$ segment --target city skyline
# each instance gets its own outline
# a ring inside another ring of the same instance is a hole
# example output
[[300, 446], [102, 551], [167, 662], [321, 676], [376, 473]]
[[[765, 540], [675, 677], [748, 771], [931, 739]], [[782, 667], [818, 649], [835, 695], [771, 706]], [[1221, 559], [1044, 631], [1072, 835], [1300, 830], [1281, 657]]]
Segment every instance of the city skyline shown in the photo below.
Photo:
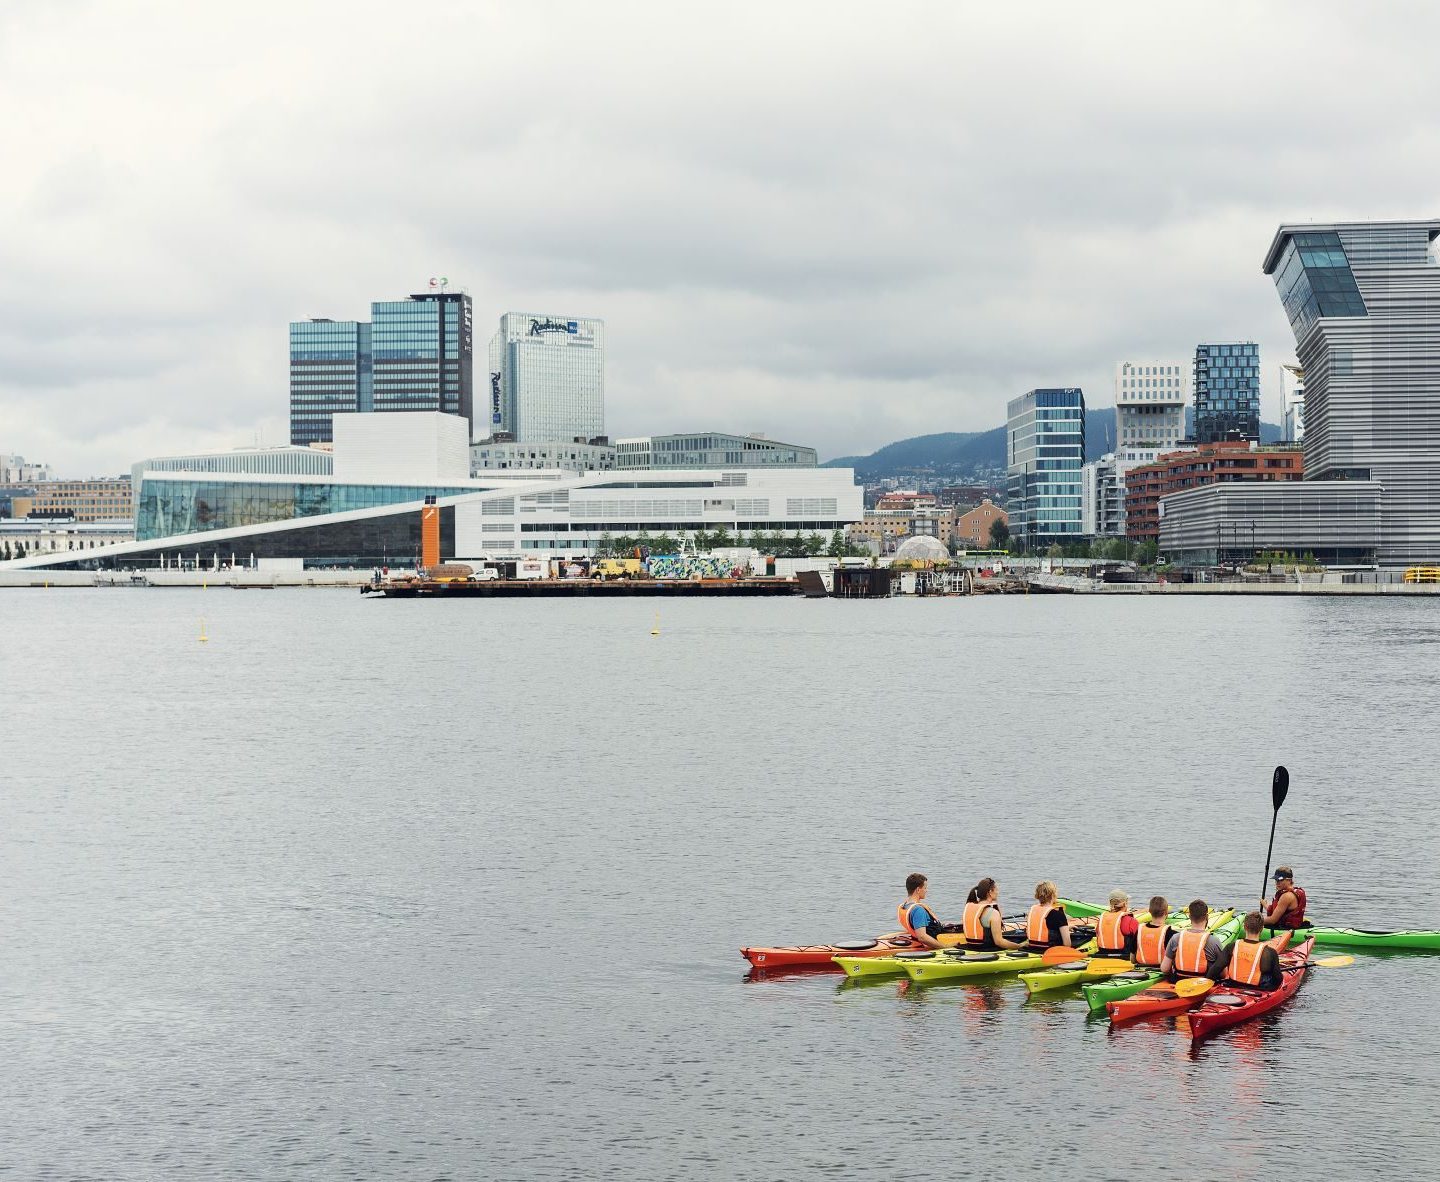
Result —
[[[375, 293], [419, 291], [433, 274], [469, 291], [482, 325], [510, 307], [581, 308], [609, 323], [608, 430], [616, 436], [711, 426], [805, 440], [829, 458], [926, 432], [994, 427], [1007, 400], [1027, 388], [1076, 385], [1100, 392], [1118, 358], [1184, 354], [1202, 340], [1257, 340], [1264, 359], [1262, 417], [1281, 422], [1278, 364], [1294, 357], [1293, 339], [1254, 257], [1280, 222], [1421, 215], [1433, 206], [1438, 154], [1426, 151], [1429, 75], [1394, 63], [1394, 48], [1440, 29], [1440, 14], [1414, 8], [1405, 22], [1341, 23], [1338, 6], [1248, 13], [1244, 38], [1204, 14], [1119, 6], [1098, 14], [1051, 7], [1052, 36], [1035, 42], [1029, 16], [925, 9], [926, 38], [907, 19], [797, 6], [781, 13], [729, 10], [702, 27], [652, 8], [555, 9], [576, 35], [558, 48], [521, 13], [460, 14], [443, 45], [408, 27], [357, 20], [344, 55], [327, 50], [320, 13], [292, 12], [284, 45], [242, 14], [162, 5], [139, 12], [16, 10], [3, 17], [8, 41], [25, 49], [6, 63], [0, 82], [11, 97], [46, 92], [40, 115], [0, 130], [17, 169], [0, 226], [7, 331], [0, 345], [1, 446], [74, 475], [122, 470], [139, 456], [284, 440], [285, 323], [319, 312], [359, 318]], [[1277, 43], [1317, 66], [1368, 78], [1363, 105], [1387, 112], [1384, 125], [1338, 114], [1356, 101], [1326, 92], [1295, 105], [1272, 54]], [[596, 57], [583, 48], [642, 18], [661, 55], [634, 46]], [[1220, 104], [1200, 82], [1220, 44], [1236, 78]], [[1007, 60], [1022, 53], [1043, 85], [1006, 87]], [[511, 47], [480, 74], [463, 67], [479, 44]], [[1296, 188], [1297, 152], [1325, 184]], [[237, 60], [270, 62], [262, 93]], [[64, 92], [43, 83], [57, 61], [67, 62]]]

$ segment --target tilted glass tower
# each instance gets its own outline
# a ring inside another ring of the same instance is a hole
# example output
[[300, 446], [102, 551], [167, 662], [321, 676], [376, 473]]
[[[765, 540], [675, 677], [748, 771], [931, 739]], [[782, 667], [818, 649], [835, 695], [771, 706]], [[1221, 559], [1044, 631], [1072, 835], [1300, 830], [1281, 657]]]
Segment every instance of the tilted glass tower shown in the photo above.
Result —
[[1007, 487], [1010, 531], [1028, 548], [1079, 539], [1083, 532], [1082, 478], [1085, 450], [1085, 410], [1083, 393], [1080, 388], [1035, 389], [1007, 403]]
[[1381, 485], [1377, 563], [1392, 567], [1440, 560], [1440, 270], [1431, 248], [1440, 231], [1440, 218], [1413, 221], [1282, 225], [1276, 232], [1262, 267], [1273, 278], [1296, 339], [1298, 360], [1304, 375], [1304, 464], [1306, 480], [1375, 480]]

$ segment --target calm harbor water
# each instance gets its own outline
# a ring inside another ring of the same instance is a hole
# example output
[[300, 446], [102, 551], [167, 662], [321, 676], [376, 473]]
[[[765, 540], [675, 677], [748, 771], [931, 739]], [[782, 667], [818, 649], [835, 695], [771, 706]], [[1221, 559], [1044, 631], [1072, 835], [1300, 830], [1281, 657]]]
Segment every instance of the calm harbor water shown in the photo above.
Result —
[[346, 592], [40, 590], [3, 593], [0, 833], [0, 1110], [6, 1115], [0, 1173], [16, 1177], [651, 1178], [897, 1177], [917, 1152], [963, 1176], [983, 1156], [987, 1176], [1125, 1178], [1167, 1159], [1180, 1177], [1273, 1178], [1288, 1152], [1320, 1147], [1308, 1170], [1337, 1178], [1373, 1173], [1378, 1133], [1392, 1176], [1432, 1175], [1440, 957], [1361, 957], [1353, 968], [1314, 971], [1289, 1008], [1191, 1051], [1170, 1025], [1110, 1031], [1073, 997], [1027, 1003], [1021, 985], [852, 988], [825, 974], [747, 982], [738, 946], [867, 936], [891, 927], [906, 872], [926, 870], [938, 909], [953, 916], [974, 879], [993, 874], [1010, 911], [1046, 876], [1074, 897], [1101, 898], [1110, 888], [1247, 905], [1261, 885], [1273, 765], [1292, 772], [1275, 858], [1295, 865], [1319, 919], [1365, 926], [1436, 926], [1440, 853], [1434, 820], [1440, 618], [1429, 601], [999, 598], [939, 601], [666, 603], [657, 639], [648, 603], [377, 602]]

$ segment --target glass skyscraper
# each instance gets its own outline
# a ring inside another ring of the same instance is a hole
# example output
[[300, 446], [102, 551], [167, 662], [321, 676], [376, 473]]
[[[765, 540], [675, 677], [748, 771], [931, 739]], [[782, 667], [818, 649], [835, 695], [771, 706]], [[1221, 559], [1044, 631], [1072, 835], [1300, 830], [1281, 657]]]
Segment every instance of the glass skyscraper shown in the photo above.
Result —
[[522, 442], [589, 440], [604, 435], [604, 321], [597, 319], [509, 312], [503, 316], [489, 348], [489, 407], [481, 422], [488, 421], [490, 435], [506, 434]]
[[1007, 420], [1007, 462], [1009, 523], [1012, 534], [1027, 548], [1080, 539], [1083, 533], [1082, 476], [1085, 451], [1085, 407], [1082, 389], [1076, 388], [1035, 389], [1009, 402]]
[[1272, 276], [1293, 331], [1303, 382], [1303, 450], [1305, 483], [1326, 481], [1341, 489], [1367, 480], [1380, 486], [1376, 562], [1385, 567], [1440, 561], [1440, 325], [1440, 267], [1435, 250], [1440, 218], [1410, 221], [1281, 225], [1262, 264], [1265, 274]]
[[310, 320], [290, 324], [291, 443], [303, 445], [332, 440], [331, 417], [336, 412], [438, 411], [464, 418], [473, 425], [473, 314], [469, 295], [441, 292], [412, 295], [406, 300], [373, 302], [371, 323]]
[[1239, 343], [1203, 344], [1196, 347], [1194, 364], [1195, 440], [1200, 444], [1231, 440], [1258, 440], [1260, 433], [1260, 386], [1258, 346], [1251, 342]]
[[334, 413], [372, 410], [371, 325], [361, 322], [319, 319], [291, 323], [289, 331], [290, 361], [290, 443], [303, 446], [331, 440], [331, 417]]

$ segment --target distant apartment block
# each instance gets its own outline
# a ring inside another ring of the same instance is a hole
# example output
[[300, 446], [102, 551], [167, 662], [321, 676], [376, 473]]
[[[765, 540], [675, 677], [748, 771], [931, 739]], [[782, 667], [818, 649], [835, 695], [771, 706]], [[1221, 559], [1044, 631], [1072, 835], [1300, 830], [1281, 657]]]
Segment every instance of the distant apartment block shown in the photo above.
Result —
[[1283, 436], [1285, 442], [1298, 444], [1303, 442], [1304, 434], [1304, 402], [1305, 398], [1303, 372], [1297, 365], [1281, 365], [1282, 404], [1284, 409]]
[[1294, 447], [1256, 444], [1246, 441], [1230, 441], [1210, 444], [1168, 454], [1157, 463], [1133, 468], [1126, 475], [1126, 533], [1134, 541], [1154, 541], [1159, 539], [1162, 517], [1161, 500], [1180, 491], [1214, 484], [1247, 483], [1253, 484], [1300, 480], [1303, 475], [1302, 453]]
[[54, 518], [70, 518], [78, 522], [112, 521], [133, 517], [132, 480], [126, 477], [35, 482], [30, 496], [13, 496], [12, 512], [15, 517]]

